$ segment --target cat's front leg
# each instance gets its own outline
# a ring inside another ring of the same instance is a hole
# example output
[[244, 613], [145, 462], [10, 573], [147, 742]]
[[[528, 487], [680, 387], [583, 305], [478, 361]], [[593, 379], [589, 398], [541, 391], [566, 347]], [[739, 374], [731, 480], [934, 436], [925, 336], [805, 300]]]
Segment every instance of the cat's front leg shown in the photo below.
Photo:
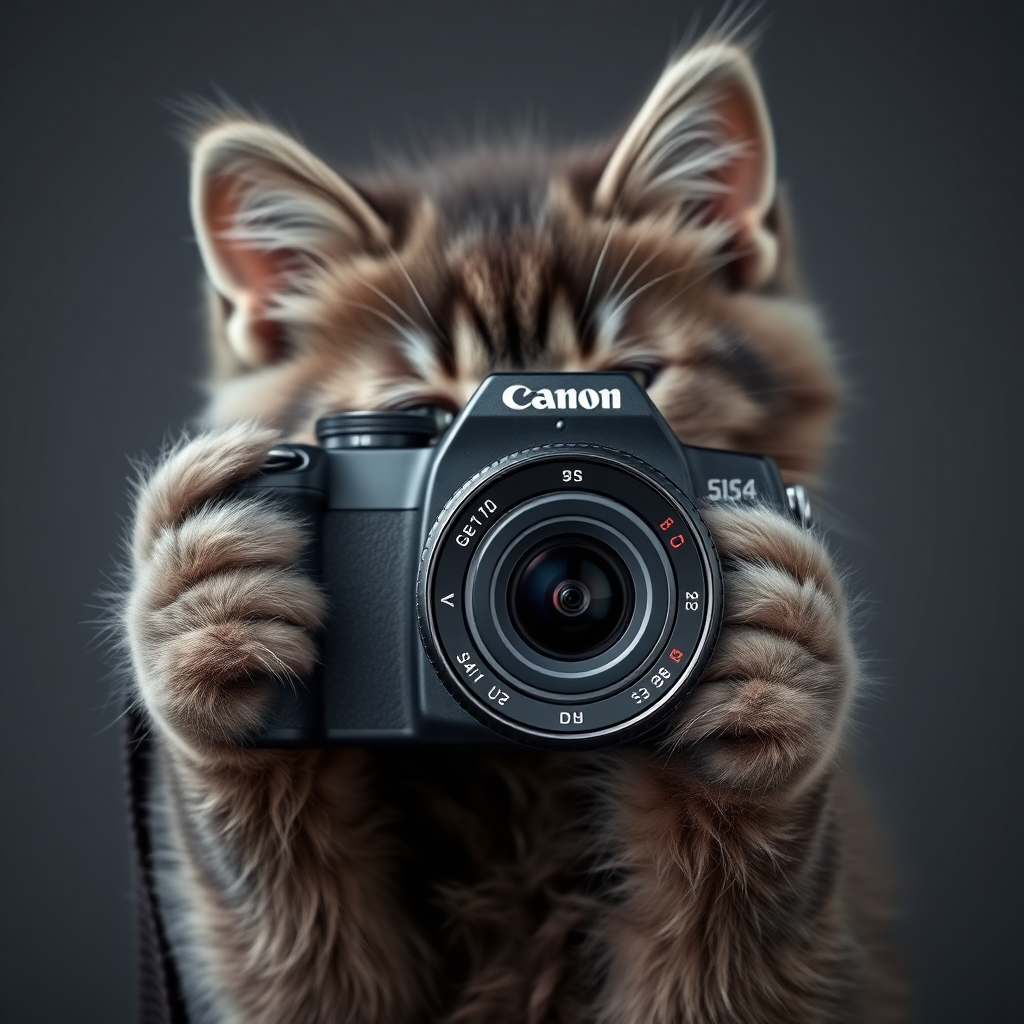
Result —
[[601, 931], [608, 977], [597, 1018], [616, 1022], [788, 1022], [883, 1020], [872, 990], [878, 988], [870, 897], [858, 889], [863, 865], [851, 862], [852, 826], [836, 766], [857, 678], [842, 585], [831, 558], [816, 536], [768, 509], [715, 508], [707, 514], [724, 566], [725, 621], [713, 662], [678, 714], [670, 741], [656, 754], [618, 754], [609, 787], [609, 847], [622, 887]]
[[251, 425], [199, 436], [169, 454], [139, 490], [132, 542], [133, 581], [125, 607], [125, 630], [135, 674], [136, 695], [156, 733], [160, 767], [157, 820], [166, 846], [157, 857], [186, 989], [193, 1003], [216, 1019], [254, 1022], [405, 1021], [419, 1000], [422, 955], [400, 910], [395, 889], [396, 855], [368, 791], [366, 765], [359, 751], [284, 751], [245, 749], [243, 740], [260, 725], [275, 687], [298, 686], [316, 661], [315, 633], [325, 609], [318, 587], [294, 565], [310, 529], [259, 498], [223, 500], [223, 490], [257, 470], [277, 435]]

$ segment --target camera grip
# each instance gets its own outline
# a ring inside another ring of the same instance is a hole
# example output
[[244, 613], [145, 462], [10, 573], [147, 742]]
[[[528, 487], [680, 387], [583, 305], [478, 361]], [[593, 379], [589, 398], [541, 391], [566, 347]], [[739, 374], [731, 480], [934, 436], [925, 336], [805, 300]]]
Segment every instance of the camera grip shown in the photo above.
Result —
[[365, 743], [369, 739], [381, 742], [410, 740], [416, 727], [415, 688], [413, 683], [418, 673], [419, 646], [415, 642], [412, 601], [419, 558], [418, 530], [419, 516], [416, 510], [331, 510], [324, 516], [321, 535], [323, 577], [328, 603], [328, 621], [322, 637], [321, 653], [327, 673], [322, 717], [328, 743]]

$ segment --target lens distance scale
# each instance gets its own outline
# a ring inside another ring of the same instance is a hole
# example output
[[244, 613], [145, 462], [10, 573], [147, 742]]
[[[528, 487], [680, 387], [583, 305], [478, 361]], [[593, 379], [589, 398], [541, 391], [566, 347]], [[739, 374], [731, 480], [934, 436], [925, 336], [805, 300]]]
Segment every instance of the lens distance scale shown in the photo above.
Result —
[[[552, 445], [506, 457], [467, 483], [445, 507], [427, 538], [419, 575], [418, 602], [420, 626], [430, 660], [449, 693], [470, 714], [497, 732], [537, 746], [590, 747], [619, 742], [650, 732], [697, 681], [713, 649], [721, 618], [721, 581], [712, 538], [690, 501], [660, 473], [630, 455], [587, 445]], [[619, 640], [590, 659], [560, 663], [530, 649], [529, 637], [517, 636], [512, 611], [504, 615], [508, 579], [515, 574], [516, 548], [558, 539], [577, 544], [582, 535], [621, 554], [632, 573], [637, 605]]]

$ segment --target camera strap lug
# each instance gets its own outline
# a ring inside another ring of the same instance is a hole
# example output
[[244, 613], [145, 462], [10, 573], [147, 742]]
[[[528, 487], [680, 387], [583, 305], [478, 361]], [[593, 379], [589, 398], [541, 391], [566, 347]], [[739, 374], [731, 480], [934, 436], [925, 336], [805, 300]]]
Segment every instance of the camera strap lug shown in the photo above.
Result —
[[809, 497], [805, 488], [799, 484], [786, 486], [786, 494], [790, 509], [794, 517], [803, 528], [810, 528], [814, 521]]

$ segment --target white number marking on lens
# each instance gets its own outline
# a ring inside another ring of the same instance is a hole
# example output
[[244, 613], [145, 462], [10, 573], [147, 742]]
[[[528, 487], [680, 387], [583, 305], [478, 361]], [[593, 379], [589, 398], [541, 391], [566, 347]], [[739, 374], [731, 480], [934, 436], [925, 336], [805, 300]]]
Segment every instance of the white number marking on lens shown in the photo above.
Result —
[[[477, 527], [484, 527], [484, 522], [473, 514], [455, 537], [456, 542], [461, 546], [466, 547], [477, 532]], [[492, 499], [486, 499], [482, 505], [475, 510], [486, 520], [497, 510], [497, 505]]]

